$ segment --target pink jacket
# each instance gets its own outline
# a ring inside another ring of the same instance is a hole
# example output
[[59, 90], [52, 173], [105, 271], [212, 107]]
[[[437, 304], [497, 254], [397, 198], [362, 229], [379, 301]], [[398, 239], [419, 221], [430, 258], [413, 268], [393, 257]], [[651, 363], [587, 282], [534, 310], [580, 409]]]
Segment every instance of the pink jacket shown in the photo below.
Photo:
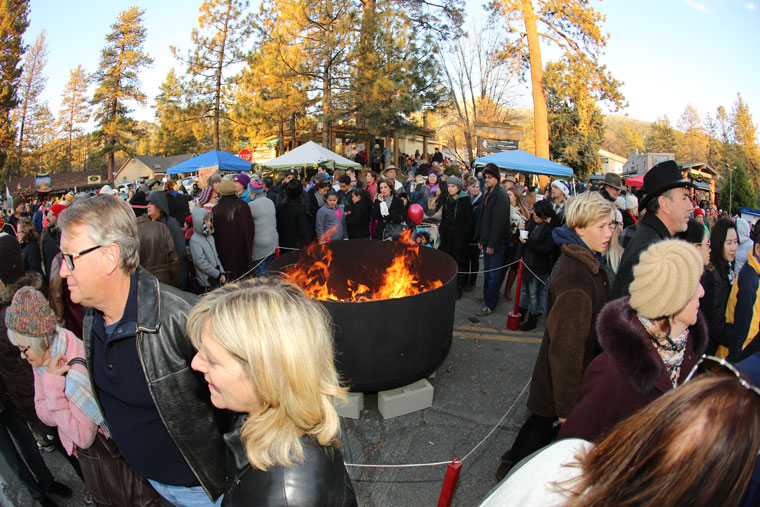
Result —
[[[72, 403], [64, 393], [66, 377], [45, 372], [42, 376], [33, 367], [35, 388], [35, 409], [40, 420], [48, 425], [57, 427], [61, 441], [70, 456], [73, 452], [73, 446], [76, 445], [84, 449], [89, 448], [94, 441], [98, 428], [96, 424], [92, 421]], [[83, 342], [68, 330], [57, 327], [58, 334], [64, 333], [67, 341], [66, 354], [67, 362], [76, 357], [84, 358], [84, 349]], [[76, 364], [70, 367], [86, 373], [84, 366]]]

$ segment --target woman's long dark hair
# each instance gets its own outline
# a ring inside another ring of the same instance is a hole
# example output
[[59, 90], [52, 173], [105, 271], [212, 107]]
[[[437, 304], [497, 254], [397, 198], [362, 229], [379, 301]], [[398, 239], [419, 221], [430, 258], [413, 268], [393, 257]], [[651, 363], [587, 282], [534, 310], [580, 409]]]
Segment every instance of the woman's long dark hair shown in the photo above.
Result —
[[720, 266], [726, 268], [728, 267], [728, 262], [724, 257], [724, 244], [726, 240], [728, 231], [729, 229], [733, 229], [737, 235], [737, 241], [738, 239], [738, 232], [735, 224], [732, 220], [725, 218], [717, 221], [712, 229], [710, 239], [711, 246], [710, 253], [710, 263], [717, 267]]
[[286, 183], [283, 189], [283, 196], [280, 202], [282, 206], [293, 204], [300, 204], [300, 197], [303, 190], [301, 183], [298, 180], [294, 179]]
[[216, 205], [219, 214], [223, 215], [229, 222], [233, 221], [238, 210], [243, 206], [244, 202], [235, 194], [229, 195], [222, 195]]

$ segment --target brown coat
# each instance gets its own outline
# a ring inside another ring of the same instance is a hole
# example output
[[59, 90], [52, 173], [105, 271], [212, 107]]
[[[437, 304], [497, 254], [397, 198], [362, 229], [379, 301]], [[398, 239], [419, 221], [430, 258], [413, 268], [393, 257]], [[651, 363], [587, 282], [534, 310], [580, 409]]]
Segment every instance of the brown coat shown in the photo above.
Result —
[[562, 250], [564, 257], [549, 286], [547, 301], [547, 311], [546, 328], [534, 369], [527, 406], [532, 413], [547, 418], [566, 418], [579, 398], [581, 382], [584, 372], [593, 359], [600, 351], [596, 338], [595, 321], [599, 312], [609, 299], [610, 291], [607, 275], [591, 251], [581, 245], [563, 244]]
[[180, 262], [170, 230], [165, 224], [159, 221], [153, 221], [145, 215], [137, 218], [137, 228], [139, 244], [140, 265], [158, 279], [161, 284], [175, 285], [180, 278]]
[[[597, 325], [599, 340], [604, 352], [593, 360], [584, 375], [580, 399], [560, 431], [559, 438], [580, 438], [591, 441], [597, 441], [619, 421], [627, 417], [674, 387], [663, 362], [651, 342], [651, 338], [628, 303], [629, 297], [613, 300], [600, 313]], [[678, 382], [679, 386], [684, 381], [706, 347], [708, 338], [706, 321], [700, 312], [696, 325], [690, 327]]]

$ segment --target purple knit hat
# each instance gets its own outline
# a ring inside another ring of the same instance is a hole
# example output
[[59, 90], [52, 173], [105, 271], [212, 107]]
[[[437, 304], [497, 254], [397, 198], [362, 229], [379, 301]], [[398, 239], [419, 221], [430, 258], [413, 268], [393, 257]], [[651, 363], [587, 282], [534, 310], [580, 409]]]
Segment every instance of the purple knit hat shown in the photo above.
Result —
[[248, 174], [243, 173], [239, 173], [233, 177], [233, 181], [234, 181], [243, 185], [243, 187], [247, 187], [250, 181], [250, 178]]
[[263, 180], [259, 175], [255, 174], [251, 176], [248, 188], [251, 192], [257, 193], [261, 193], [264, 189]]
[[11, 304], [6, 311], [5, 320], [6, 326], [19, 334], [30, 337], [44, 337], [54, 334], [56, 329], [56, 318], [48, 302], [40, 292], [28, 285], [18, 290], [14, 296]]

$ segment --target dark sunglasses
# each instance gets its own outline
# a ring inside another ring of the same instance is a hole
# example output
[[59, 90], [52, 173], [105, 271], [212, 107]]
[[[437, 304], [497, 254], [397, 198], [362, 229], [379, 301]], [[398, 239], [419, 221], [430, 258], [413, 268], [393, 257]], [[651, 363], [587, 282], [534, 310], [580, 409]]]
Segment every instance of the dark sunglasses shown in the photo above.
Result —
[[691, 370], [685, 381], [688, 381], [698, 374], [707, 373], [712, 373], [722, 375], [731, 375], [736, 377], [739, 381], [741, 385], [747, 389], [752, 391], [760, 396], [760, 390], [745, 379], [739, 371], [730, 363], [726, 360], [705, 354], [699, 360]]
[[104, 245], [97, 245], [81, 251], [77, 253], [71, 254], [66, 254], [61, 252], [63, 258], [69, 270], [74, 270], [75, 266], [74, 265], [74, 260], [86, 254], [98, 249]]

